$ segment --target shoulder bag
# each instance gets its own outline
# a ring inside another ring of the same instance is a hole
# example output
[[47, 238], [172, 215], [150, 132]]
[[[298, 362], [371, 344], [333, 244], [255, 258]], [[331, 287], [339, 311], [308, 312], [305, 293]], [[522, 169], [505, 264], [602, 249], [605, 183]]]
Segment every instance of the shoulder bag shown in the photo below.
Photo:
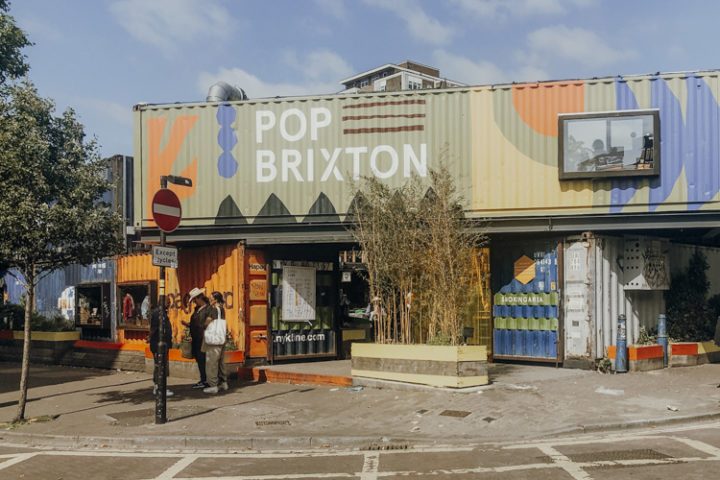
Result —
[[212, 321], [204, 331], [204, 340], [206, 345], [219, 346], [224, 345], [226, 341], [227, 329], [226, 320], [222, 318], [220, 307], [216, 307], [218, 317]]

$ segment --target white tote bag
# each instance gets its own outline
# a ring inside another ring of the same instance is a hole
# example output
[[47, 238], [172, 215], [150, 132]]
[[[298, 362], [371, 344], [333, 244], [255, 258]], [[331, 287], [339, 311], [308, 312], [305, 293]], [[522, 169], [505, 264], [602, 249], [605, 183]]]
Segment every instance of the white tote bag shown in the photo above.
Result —
[[224, 345], [226, 341], [227, 329], [226, 319], [222, 319], [220, 307], [216, 307], [218, 312], [218, 318], [212, 321], [205, 330], [204, 335], [204, 341], [206, 345], [219, 346]]

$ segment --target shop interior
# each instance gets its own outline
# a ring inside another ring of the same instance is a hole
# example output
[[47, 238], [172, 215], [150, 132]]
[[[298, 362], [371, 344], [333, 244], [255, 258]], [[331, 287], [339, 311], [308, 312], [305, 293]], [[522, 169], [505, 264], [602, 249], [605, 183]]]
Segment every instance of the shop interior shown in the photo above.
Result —
[[111, 302], [110, 287], [110, 283], [82, 284], [76, 287], [76, 325], [83, 328], [106, 329], [110, 329], [110, 308]]

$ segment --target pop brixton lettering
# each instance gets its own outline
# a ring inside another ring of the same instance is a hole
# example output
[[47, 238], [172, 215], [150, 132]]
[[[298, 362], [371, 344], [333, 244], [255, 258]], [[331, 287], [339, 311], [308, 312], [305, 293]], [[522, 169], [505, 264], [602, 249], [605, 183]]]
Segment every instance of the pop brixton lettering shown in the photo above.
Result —
[[[403, 144], [401, 151], [390, 145], [378, 145], [372, 148], [361, 146], [297, 150], [299, 149], [283, 149], [279, 152], [266, 149], [256, 149], [256, 182], [261, 183], [272, 182], [278, 179], [285, 183], [290, 181], [303, 182], [315, 182], [317, 177], [321, 183], [330, 180], [344, 181], [343, 171], [351, 171], [352, 180], [358, 180], [361, 176], [362, 166], [369, 164], [370, 170], [376, 178], [387, 179], [396, 176], [402, 168], [402, 176], [409, 179], [415, 171], [419, 177], [427, 177], [427, 144], [421, 143], [416, 150], [411, 144]], [[313, 142], [317, 141], [321, 130], [330, 126], [332, 122], [332, 114], [329, 109], [322, 107], [310, 108], [309, 118], [302, 110], [294, 108], [283, 111], [278, 119], [274, 111], [260, 110], [256, 112], [255, 139], [257, 144], [262, 144], [267, 133], [277, 130], [282, 138], [291, 144], [308, 138]]]

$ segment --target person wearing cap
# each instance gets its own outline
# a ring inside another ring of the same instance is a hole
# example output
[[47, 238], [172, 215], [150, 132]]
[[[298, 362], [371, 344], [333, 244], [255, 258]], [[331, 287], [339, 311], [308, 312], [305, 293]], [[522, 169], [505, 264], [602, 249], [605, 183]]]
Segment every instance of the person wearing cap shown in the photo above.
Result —
[[198, 389], [203, 389], [209, 387], [206, 375], [206, 355], [202, 348], [203, 344], [204, 332], [207, 320], [210, 315], [211, 308], [208, 299], [205, 295], [205, 289], [195, 287], [189, 293], [189, 302], [194, 303], [195, 308], [189, 322], [181, 321], [184, 326], [189, 327], [192, 340], [192, 352], [196, 362], [200, 375], [200, 380], [191, 388]]

